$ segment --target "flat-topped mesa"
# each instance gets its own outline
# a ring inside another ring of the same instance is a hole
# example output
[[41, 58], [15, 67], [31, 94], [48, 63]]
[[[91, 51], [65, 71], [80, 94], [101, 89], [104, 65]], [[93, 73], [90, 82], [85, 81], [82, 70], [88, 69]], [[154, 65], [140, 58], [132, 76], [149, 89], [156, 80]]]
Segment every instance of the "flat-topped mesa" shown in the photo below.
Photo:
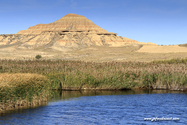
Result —
[[87, 32], [94, 31], [100, 33], [108, 33], [108, 32], [95, 24], [90, 20], [83, 16], [75, 14], [71, 14], [71, 13], [66, 15], [60, 19], [52, 23], [46, 24], [37, 24], [36, 26], [32, 26], [27, 29], [28, 30], [22, 30], [17, 33], [18, 34], [39, 34], [43, 32], [44, 31], [65, 31], [69, 32], [74, 31], [74, 32], [78, 31], [78, 32], [82, 31], [83, 32]]

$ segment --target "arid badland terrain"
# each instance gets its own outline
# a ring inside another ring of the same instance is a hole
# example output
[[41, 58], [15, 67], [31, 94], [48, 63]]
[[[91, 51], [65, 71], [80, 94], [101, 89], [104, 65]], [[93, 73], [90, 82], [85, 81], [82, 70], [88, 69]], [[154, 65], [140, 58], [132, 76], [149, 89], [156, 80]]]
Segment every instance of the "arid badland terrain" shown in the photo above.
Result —
[[41, 55], [43, 59], [52, 59], [73, 60], [94, 61], [98, 62], [107, 61], [147, 61], [168, 59], [175, 58], [187, 58], [187, 48], [183, 46], [175, 45], [166, 46], [162, 46], [152, 43], [145, 43], [119, 36], [115, 33], [108, 32], [95, 24], [90, 20], [83, 16], [75, 14], [68, 14], [60, 19], [52, 23], [46, 24], [37, 24], [36, 26], [32, 26], [25, 30], [20, 31], [16, 34], [4, 34], [0, 35], [0, 59], [18, 59], [22, 60], [27, 59], [34, 59], [37, 54]]

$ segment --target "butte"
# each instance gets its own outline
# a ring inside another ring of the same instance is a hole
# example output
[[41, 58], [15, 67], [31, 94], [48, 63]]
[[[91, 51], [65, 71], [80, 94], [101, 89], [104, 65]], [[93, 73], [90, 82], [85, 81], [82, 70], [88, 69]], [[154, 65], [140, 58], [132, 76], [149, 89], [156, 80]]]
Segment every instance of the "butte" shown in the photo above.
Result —
[[118, 37], [116, 33], [107, 32], [109, 31], [103, 29], [95, 24], [90, 20], [83, 16], [71, 13], [66, 15], [60, 19], [52, 23], [46, 24], [37, 24], [36, 26], [32, 26], [30, 27], [26, 30], [22, 30], [15, 34], [4, 34], [0, 35], [0, 48], [9, 47], [14, 47], [18, 49], [47, 49], [51, 48], [51, 49], [63, 51], [63, 50], [74, 49], [79, 49], [90, 46], [124, 46], [128, 44], [132, 44], [132, 43], [136, 44], [140, 43], [138, 41], [119, 36]]

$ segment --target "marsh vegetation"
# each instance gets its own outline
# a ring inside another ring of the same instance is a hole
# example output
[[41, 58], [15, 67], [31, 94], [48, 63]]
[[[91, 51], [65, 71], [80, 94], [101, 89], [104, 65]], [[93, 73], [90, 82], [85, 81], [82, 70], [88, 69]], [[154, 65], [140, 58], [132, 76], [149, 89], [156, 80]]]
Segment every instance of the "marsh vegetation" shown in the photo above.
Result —
[[[184, 90], [187, 83], [187, 59], [176, 59], [178, 60], [155, 61], [149, 63], [143, 62], [105, 62], [101, 63], [93, 62], [73, 61], [55, 60], [57, 61], [47, 60], [27, 60], [23, 61], [17, 60], [0, 60], [0, 97], [0, 105], [3, 110], [7, 106], [3, 104], [9, 104], [14, 107], [20, 105], [24, 102], [30, 105], [36, 100], [35, 103], [41, 102], [39, 100], [46, 100], [52, 96], [49, 90], [55, 89], [74, 90], [90, 89], [97, 90], [95, 89], [104, 90], [108, 89], [110, 90], [133, 89], [159, 89], [159, 87], [162, 89], [179, 90]], [[163, 89], [160, 85], [165, 87]], [[21, 101], [22, 103], [18, 103]]]

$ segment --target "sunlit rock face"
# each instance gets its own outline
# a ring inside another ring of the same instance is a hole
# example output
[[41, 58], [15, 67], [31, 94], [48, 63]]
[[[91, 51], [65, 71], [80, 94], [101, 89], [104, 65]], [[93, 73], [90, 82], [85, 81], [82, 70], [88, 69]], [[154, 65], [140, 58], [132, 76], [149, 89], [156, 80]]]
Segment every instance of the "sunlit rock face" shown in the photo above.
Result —
[[6, 47], [15, 46], [16, 48], [23, 49], [35, 49], [39, 48], [41, 49], [45, 49], [49, 48], [59, 50], [64, 50], [68, 48], [83, 48], [89, 46], [123, 46], [130, 43], [138, 43], [137, 41], [123, 37], [119, 36], [118, 37], [116, 33], [112, 33], [105, 30], [95, 24], [90, 20], [83, 16], [71, 13], [66, 15], [60, 19], [52, 23], [46, 24], [37, 24], [36, 26], [32, 26], [30, 27], [26, 30], [22, 30], [20, 31], [16, 34], [12, 34], [0, 35], [0, 47]]

